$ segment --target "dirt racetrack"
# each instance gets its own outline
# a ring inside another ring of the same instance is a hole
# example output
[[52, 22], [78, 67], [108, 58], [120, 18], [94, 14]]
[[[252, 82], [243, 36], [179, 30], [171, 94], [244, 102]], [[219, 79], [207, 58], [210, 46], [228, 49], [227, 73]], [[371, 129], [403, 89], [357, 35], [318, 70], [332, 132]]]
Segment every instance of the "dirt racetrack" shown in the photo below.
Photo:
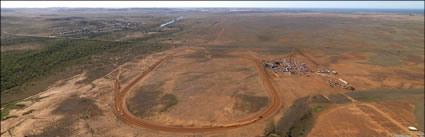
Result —
[[208, 132], [226, 130], [232, 129], [248, 125], [256, 122], [264, 118], [266, 118], [274, 114], [278, 110], [281, 105], [281, 98], [272, 83], [261, 64], [259, 60], [252, 56], [244, 56], [242, 57], [251, 61], [256, 64], [257, 69], [259, 72], [264, 85], [268, 88], [268, 93], [271, 97], [271, 103], [262, 111], [258, 113], [250, 118], [236, 122], [231, 124], [221, 125], [209, 127], [178, 127], [168, 126], [152, 123], [141, 119], [136, 116], [129, 111], [125, 102], [128, 94], [139, 81], [140, 81], [151, 72], [156, 69], [159, 65], [174, 55], [172, 54], [167, 56], [155, 63], [140, 75], [132, 81], [121, 91], [119, 79], [118, 75], [115, 81], [115, 110], [120, 117], [130, 123], [139, 127], [144, 128], [155, 130], [171, 132], [195, 133], [202, 132]]

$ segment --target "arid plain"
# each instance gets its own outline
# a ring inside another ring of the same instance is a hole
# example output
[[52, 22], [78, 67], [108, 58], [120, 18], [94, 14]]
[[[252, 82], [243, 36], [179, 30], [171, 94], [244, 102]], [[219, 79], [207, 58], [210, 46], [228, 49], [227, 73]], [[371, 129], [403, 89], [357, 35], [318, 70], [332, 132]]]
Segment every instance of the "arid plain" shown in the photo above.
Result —
[[[112, 54], [108, 69], [100, 71], [87, 69], [61, 80], [50, 83], [44, 91], [35, 92], [14, 104], [25, 104], [25, 108], [9, 109], [8, 116], [15, 116], [3, 120], [3, 101], [2, 106], [1, 136], [177, 136], [309, 136], [313, 137], [336, 136], [392, 136], [396, 134], [415, 135], [424, 131], [424, 14], [353, 12], [355, 13], [331, 12], [250, 11], [228, 10], [218, 9], [196, 10], [179, 10], [135, 11], [125, 15], [123, 11], [107, 11], [135, 23], [141, 20], [130, 19], [137, 14], [146, 15], [146, 24], [158, 25], [170, 19], [184, 17], [172, 24], [159, 28], [128, 32], [115, 36], [78, 37], [64, 36], [61, 39], [127, 42], [137, 44], [138, 39], [144, 38], [143, 44], [147, 46], [166, 45], [166, 48], [148, 53], [130, 50]], [[2, 40], [11, 37], [30, 35], [57, 39], [59, 32], [37, 30], [37, 26], [27, 30], [14, 30], [3, 24], [9, 19], [46, 21], [61, 17], [74, 17], [69, 20], [84, 20], [98, 14], [107, 19], [107, 14], [95, 12], [88, 14], [76, 11], [71, 14], [66, 12], [45, 17], [47, 13], [22, 16], [18, 13], [2, 13]], [[306, 65], [308, 69], [307, 73], [278, 74], [265, 66], [266, 62], [284, 58], [293, 59]], [[38, 50], [43, 47], [42, 43], [24, 43], [13, 46], [2, 46], [2, 52], [29, 50]], [[330, 86], [330, 81], [340, 79], [346, 81], [354, 90]], [[336, 71], [337, 75], [319, 75], [318, 70], [327, 70]], [[408, 131], [407, 126], [417, 127], [419, 131]]]

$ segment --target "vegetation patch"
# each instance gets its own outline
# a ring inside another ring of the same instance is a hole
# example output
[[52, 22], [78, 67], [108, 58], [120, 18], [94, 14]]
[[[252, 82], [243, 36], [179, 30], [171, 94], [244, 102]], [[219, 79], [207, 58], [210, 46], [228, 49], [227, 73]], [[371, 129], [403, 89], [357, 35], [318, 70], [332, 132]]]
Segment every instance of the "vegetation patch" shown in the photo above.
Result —
[[102, 114], [100, 109], [97, 106], [93, 100], [86, 98], [82, 98], [77, 95], [72, 95], [64, 101], [59, 104], [57, 108], [53, 110], [53, 114], [60, 115], [64, 116], [62, 118], [56, 121], [50, 126], [46, 128], [43, 129], [41, 133], [33, 135], [29, 134], [24, 136], [33, 137], [39, 137], [43, 136], [44, 137], [49, 136], [47, 137], [56, 136], [68, 136], [74, 132], [73, 125], [79, 119], [88, 119]]
[[185, 58], [188, 58], [196, 60], [198, 63], [205, 62], [209, 61], [210, 60], [205, 53], [201, 52], [197, 51], [199, 52], [195, 52], [185, 56]]
[[[154, 19], [156, 21], [138, 27], [134, 29], [128, 29], [112, 33], [97, 33], [93, 36], [79, 33], [77, 37], [94, 38], [105, 38], [105, 40], [93, 39], [46, 38], [27, 36], [16, 36], [12, 34], [19, 33], [8, 29], [20, 28], [8, 25], [6, 30], [10, 35], [2, 31], [1, 44], [2, 50], [6, 47], [11, 48], [16, 48], [20, 45], [28, 45], [32, 44], [43, 45], [34, 50], [8, 51], [2, 52], [1, 57], [1, 90], [1, 103], [7, 103], [25, 98], [45, 90], [49, 86], [58, 81], [64, 79], [86, 72], [88, 78], [78, 83], [90, 83], [94, 80], [103, 76], [115, 67], [129, 60], [142, 57], [153, 52], [159, 51], [170, 48], [171, 45], [161, 43], [159, 38], [168, 37], [172, 34], [182, 30], [182, 26], [175, 26], [180, 29], [172, 31], [166, 31], [153, 35], [147, 37], [131, 39], [133, 41], [115, 41], [109, 38], [121, 37], [125, 34], [131, 32], [139, 32], [157, 29], [160, 23], [170, 18], [159, 19], [150, 16], [146, 18]], [[68, 22], [61, 24], [55, 27], [64, 27], [65, 31], [69, 27], [74, 27], [76, 23], [90, 25], [91, 21]], [[16, 20], [9, 20], [11, 22], [31, 20], [27, 18], [13, 17]], [[23, 30], [28, 31], [40, 31], [38, 30], [21, 29], [17, 31]], [[21, 32], [25, 34], [30, 32]]]
[[269, 101], [268, 97], [253, 96], [247, 95], [238, 95], [236, 96], [237, 100], [235, 107], [235, 109], [241, 110], [242, 111], [251, 113], [253, 112], [257, 112], [267, 105], [269, 102]]
[[369, 101], [371, 101], [376, 100], [376, 96], [374, 95], [366, 94], [361, 95], [363, 96]]
[[57, 114], [69, 116], [79, 114], [86, 114], [87, 112], [94, 111], [100, 111], [100, 110], [95, 104], [93, 100], [86, 98], [81, 98], [76, 95], [73, 95], [67, 99], [59, 104], [59, 106], [54, 110], [53, 111], [54, 114]]
[[325, 53], [326, 56], [339, 56], [348, 51], [350, 51], [346, 48], [338, 48], [324, 47], [326, 48], [322, 48], [322, 49]]
[[160, 101], [160, 105], [161, 104], [165, 107], [161, 108], [160, 112], [162, 112], [166, 111], [171, 107], [177, 104], [178, 103], [177, 98], [174, 94], [170, 94], [169, 93], [165, 94], [165, 95], [161, 97]]
[[325, 106], [320, 104], [316, 105], [311, 109], [315, 112], [320, 112], [324, 110], [325, 108]]
[[1, 120], [5, 120], [9, 118], [13, 118], [15, 116], [9, 117], [11, 116], [7, 116], [9, 115], [9, 111], [15, 109], [20, 109], [25, 107], [25, 105], [23, 104], [17, 104], [21, 101], [15, 101], [13, 102], [12, 102], [2, 105], [1, 116]]
[[134, 91], [135, 94], [127, 100], [127, 105], [130, 112], [138, 116], [142, 117], [151, 116], [151, 115], [167, 111], [168, 109], [177, 104], [178, 104], [178, 100], [176, 96], [174, 94], [168, 93], [167, 93], [163, 95], [163, 91], [161, 90], [161, 86], [166, 82], [158, 82], [158, 83], [147, 85], [145, 85]]
[[[424, 88], [413, 88], [407, 89], [387, 88], [384, 88], [380, 89], [375, 89], [356, 91], [352, 91], [345, 93], [354, 99], [358, 101], [364, 102], [371, 101], [376, 101], [392, 99], [400, 99], [405, 98], [416, 97], [421, 98], [419, 97], [424, 97]], [[348, 98], [340, 94], [331, 94], [330, 93], [329, 98], [337, 104], [353, 103], [350, 101], [352, 100], [346, 99]], [[327, 103], [325, 100], [319, 97], [313, 97], [313, 102], [316, 103]]]
[[6, 117], [2, 118], [2, 120], [6, 120], [12, 118], [17, 118], [19, 116], [13, 115], [7, 115], [9, 116], [4, 116]]
[[347, 92], [347, 94], [353, 98], [358, 101], [377, 101], [391, 99], [399, 99], [413, 97], [424, 97], [424, 88], [420, 88], [402, 89], [395, 89], [397, 88], [392, 89], [388, 89], [384, 88], [385, 89], [373, 89], [369, 90], [357, 91]]
[[280, 137], [280, 134], [277, 130], [276, 125], [272, 122], [270, 122], [264, 130], [264, 137]]
[[49, 96], [46, 96], [42, 97], [36, 97], [23, 100], [25, 101], [38, 102], [42, 99], [46, 98]]
[[271, 124], [266, 128], [264, 130], [264, 136], [269, 137], [279, 137], [284, 136], [288, 137], [295, 136], [307, 136], [308, 133], [312, 128], [314, 124], [314, 120], [313, 116], [312, 109], [309, 105], [311, 103], [308, 98], [310, 97], [303, 97], [305, 98], [297, 99], [290, 107], [281, 117], [277, 123], [276, 125], [272, 124]]
[[415, 105], [416, 107], [415, 114], [417, 123], [419, 124], [419, 127], [423, 132], [424, 128], [424, 102], [422, 102], [424, 101], [420, 102]]
[[396, 71], [396, 75], [398, 75], [402, 77], [403, 79], [412, 80], [423, 81], [424, 79], [424, 75], [419, 74], [415, 73], [412, 73], [408, 71]]
[[309, 132], [310, 132], [313, 127], [314, 123], [314, 119], [313, 115], [311, 111], [309, 111], [305, 113], [301, 118], [297, 119], [286, 134], [286, 137], [303, 137], [307, 136]]
[[375, 56], [369, 57], [367, 64], [377, 65], [379, 66], [386, 67], [401, 66], [402, 64], [402, 60], [404, 60], [404, 58], [400, 56], [392, 55], [379, 55]]
[[[0, 105], [2, 106], [1, 115], [1, 120], [7, 120], [5, 119], [16, 117], [14, 116], [8, 116], [10, 110], [16, 109], [20, 109], [25, 107], [25, 105], [23, 104], [19, 104], [20, 102], [25, 101], [37, 102], [44, 98], [49, 97], [47, 96], [43, 97], [37, 97], [21, 100], [16, 101]], [[31, 113], [32, 113], [33, 110], [32, 109], [27, 112], [23, 113], [23, 115], [25, 115]]]
[[4, 92], [7, 90], [21, 85], [36, 78], [46, 75], [52, 72], [60, 70], [67, 66], [69, 66], [83, 62], [87, 62], [87, 57], [93, 55], [112, 49], [119, 47], [122, 43], [109, 43], [89, 41], [58, 40], [56, 41], [47, 41], [48, 47], [35, 51], [19, 52], [9, 53], [2, 55], [1, 62], [1, 91]]
[[81, 119], [85, 119], [84, 120], [89, 118], [89, 115], [84, 115], [80, 116]]
[[1, 46], [1, 52], [14, 51], [18, 51], [22, 50], [20, 51], [27, 50], [35, 50], [39, 49], [43, 47], [43, 45], [36, 43], [25, 43], [23, 44], [19, 44], [12, 46]]
[[258, 35], [256, 36], [258, 40], [263, 41], [263, 42], [266, 41], [271, 41], [276, 39], [276, 36], [269, 33], [268, 34], [264, 34]]
[[348, 99], [344, 100], [344, 103], [352, 103], [352, 100]]
[[[158, 105], [158, 99], [160, 96], [161, 92], [156, 90], [151, 91], [143, 92], [138, 93], [133, 97], [129, 99], [127, 104], [129, 109], [129, 111], [138, 116], [142, 116], [142, 117], [151, 115], [153, 114], [152, 109], [153, 107]], [[133, 92], [137, 92], [139, 91], [135, 91]]]
[[419, 64], [424, 63], [424, 61], [425, 61], [423, 57], [413, 55], [409, 55], [407, 56], [405, 61], [414, 63]]
[[368, 62], [356, 62], [360, 64], [365, 64], [376, 65], [384, 67], [390, 67], [399, 66], [403, 65], [403, 61], [411, 61], [416, 62], [421, 60], [421, 58], [417, 56], [424, 54], [423, 53], [423, 51], [420, 51], [412, 49], [402, 50], [402, 51], [389, 48], [385, 49], [378, 49], [358, 50], [359, 52], [363, 52], [375, 54], [377, 55], [373, 56], [369, 56], [368, 58]]
[[33, 95], [33, 94], [44, 90], [53, 83], [61, 79], [65, 79], [71, 76], [85, 72], [87, 72], [87, 79], [79, 82], [80, 83], [89, 83], [94, 80], [103, 76], [112, 70], [117, 65], [121, 64], [134, 58], [134, 56], [142, 56], [155, 51], [166, 49], [167, 45], [146, 42], [142, 43], [112, 42], [108, 42], [84, 40], [49, 40], [44, 42], [46, 46], [42, 49], [29, 51], [17, 51], [3, 52], [1, 55], [1, 102], [6, 103]]
[[21, 37], [11, 36], [9, 34], [7, 38], [1, 38], [1, 46], [15, 46], [23, 44], [44, 43], [44, 42], [49, 40], [48, 38], [32, 37]]

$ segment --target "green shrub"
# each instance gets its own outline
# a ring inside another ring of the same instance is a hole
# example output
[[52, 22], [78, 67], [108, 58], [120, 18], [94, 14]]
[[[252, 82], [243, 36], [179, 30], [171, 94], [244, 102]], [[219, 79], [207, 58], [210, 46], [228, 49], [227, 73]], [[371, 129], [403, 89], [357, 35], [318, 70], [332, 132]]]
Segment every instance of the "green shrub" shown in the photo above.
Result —
[[7, 116], [9, 115], [9, 111], [14, 109], [18, 109], [23, 108], [26, 106], [23, 104], [18, 104], [19, 101], [16, 101], [2, 105], [3, 110], [1, 110], [1, 120], [5, 120], [9, 118], [11, 118], [14, 116], [10, 117], [12, 116]]
[[313, 109], [314, 112], [320, 112], [325, 109], [325, 106], [324, 106], [320, 104], [319, 104], [313, 107]]

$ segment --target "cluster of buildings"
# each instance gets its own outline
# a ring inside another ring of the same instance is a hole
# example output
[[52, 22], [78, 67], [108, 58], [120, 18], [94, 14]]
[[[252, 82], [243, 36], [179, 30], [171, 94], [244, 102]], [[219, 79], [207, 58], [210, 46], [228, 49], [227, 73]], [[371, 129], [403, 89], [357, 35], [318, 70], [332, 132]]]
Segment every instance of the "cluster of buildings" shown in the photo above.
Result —
[[120, 21], [104, 21], [106, 22], [99, 23], [95, 23], [87, 25], [85, 25], [82, 27], [76, 27], [70, 31], [60, 32], [60, 35], [65, 35], [84, 34], [99, 33], [108, 32], [119, 31], [133, 29], [140, 27], [140, 25], [139, 23]]
[[294, 57], [289, 56], [281, 59], [277, 59], [271, 62], [267, 62], [263, 61], [263, 64], [264, 68], [269, 69], [270, 69], [276, 74], [297, 74], [300, 76], [304, 75], [303, 74], [308, 77], [310, 76], [309, 71], [305, 63], [297, 62], [296, 58]]
[[315, 71], [311, 71], [314, 72], [317, 74], [322, 75], [335, 75], [339, 74], [335, 71], [325, 70], [319, 70]]
[[[52, 30], [61, 31], [63, 32], [58, 33], [61, 35], [66, 35], [87, 34], [92, 34], [108, 32], [122, 31], [127, 30], [139, 28], [141, 25], [141, 23], [131, 22], [123, 20], [119, 20], [118, 19], [114, 20], [106, 20], [86, 21], [81, 21], [74, 26], [70, 31], [65, 31], [63, 30], [67, 30], [63, 27], [57, 27], [52, 29]], [[178, 17], [160, 25], [160, 28], [176, 22], [183, 19], [183, 16]]]
[[[306, 64], [300, 61], [298, 61], [295, 57], [290, 55], [290, 56], [285, 57], [280, 59], [276, 59], [271, 61], [267, 61], [263, 60], [263, 67], [266, 69], [270, 69], [276, 77], [280, 77], [280, 74], [289, 74], [287, 75], [297, 74], [300, 76], [305, 76], [309, 77], [311, 75], [308, 73], [314, 73], [318, 75], [327, 76], [337, 75], [338, 73], [339, 72], [328, 70], [313, 70], [309, 71], [309, 69]], [[348, 82], [340, 78], [339, 79], [333, 80], [328, 80], [329, 85], [334, 88], [340, 88], [350, 90], [355, 90], [355, 88], [351, 86], [350, 86]]]
[[355, 90], [355, 88], [351, 86], [350, 86], [348, 82], [340, 78], [337, 80], [328, 80], [329, 85], [334, 88], [341, 88], [349, 90]]

